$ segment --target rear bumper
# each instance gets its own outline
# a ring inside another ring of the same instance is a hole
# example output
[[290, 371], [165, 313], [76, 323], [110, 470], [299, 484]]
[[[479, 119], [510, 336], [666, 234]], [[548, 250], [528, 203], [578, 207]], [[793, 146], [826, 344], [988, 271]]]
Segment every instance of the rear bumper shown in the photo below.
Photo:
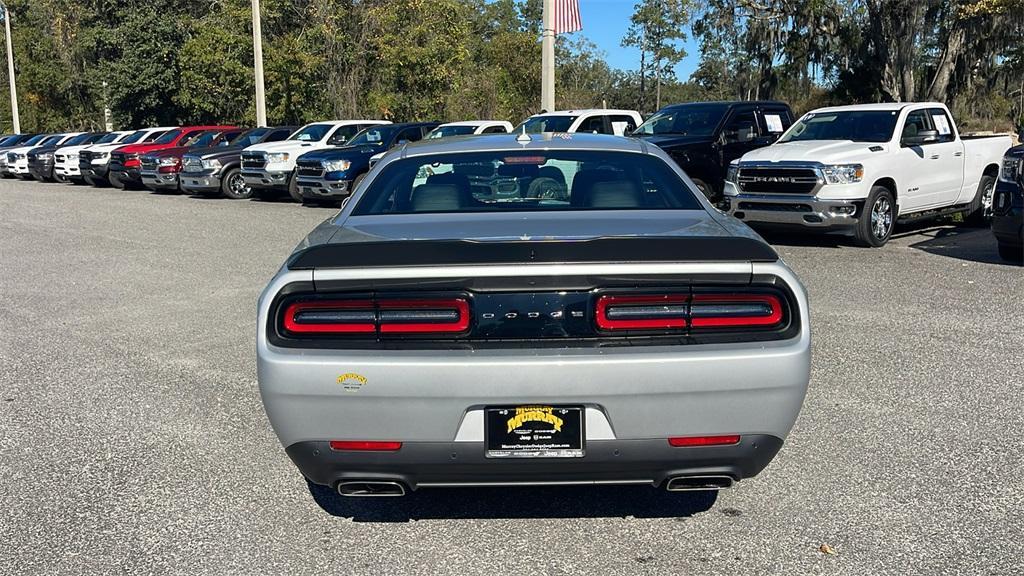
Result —
[[241, 174], [246, 184], [251, 188], [266, 189], [287, 190], [292, 171], [271, 171], [263, 170], [243, 169]]
[[490, 459], [485, 457], [483, 443], [431, 442], [411, 442], [394, 452], [334, 452], [326, 441], [300, 442], [287, 447], [286, 452], [302, 473], [314, 483], [334, 486], [340, 481], [375, 480], [400, 482], [411, 489], [422, 487], [536, 484], [648, 484], [657, 486], [675, 476], [722, 475], [738, 480], [754, 476], [764, 469], [783, 446], [781, 438], [765, 435], [744, 436], [736, 445], [681, 448], [671, 447], [665, 439], [631, 440], [607, 440], [588, 442], [583, 458], [511, 459]]
[[739, 194], [724, 196], [723, 202], [728, 203], [727, 213], [747, 223], [809, 227], [821, 229], [848, 229], [856, 225], [864, 203], [864, 200], [834, 199], [825, 199], [814, 196], [791, 194]]

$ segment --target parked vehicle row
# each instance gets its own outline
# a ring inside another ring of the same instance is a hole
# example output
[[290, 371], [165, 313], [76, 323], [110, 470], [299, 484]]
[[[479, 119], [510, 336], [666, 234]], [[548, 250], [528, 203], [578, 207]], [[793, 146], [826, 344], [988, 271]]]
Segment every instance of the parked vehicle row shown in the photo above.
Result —
[[[510, 132], [525, 134], [582, 132], [635, 137], [663, 150], [687, 173], [699, 190], [722, 210], [755, 227], [781, 227], [851, 234], [860, 245], [874, 247], [886, 244], [896, 223], [961, 213], [966, 224], [987, 224], [995, 213], [997, 190], [1015, 186], [1013, 177], [999, 175], [1018, 155], [1002, 156], [1013, 144], [1009, 136], [962, 136], [946, 107], [939, 103], [897, 103], [832, 107], [812, 111], [797, 119], [787, 104], [773, 100], [674, 104], [666, 107], [644, 120], [636, 110], [589, 109], [546, 112], [529, 117], [514, 129], [509, 122], [490, 121], [393, 123], [383, 120], [341, 120], [310, 123], [304, 126], [245, 129], [233, 126], [159, 127], [130, 132], [15, 135], [0, 138], [0, 174], [14, 177], [145, 187], [157, 191], [220, 195], [235, 199], [284, 195], [305, 203], [338, 203], [349, 196], [387, 152], [418, 140]], [[532, 188], [510, 191], [525, 197], [558, 199], [569, 195], [571, 184], [550, 170], [547, 177], [530, 181]], [[1007, 239], [1005, 210], [1013, 214], [1015, 196], [1007, 191], [1000, 217], [1002, 253], [1014, 253], [1018, 236]]]

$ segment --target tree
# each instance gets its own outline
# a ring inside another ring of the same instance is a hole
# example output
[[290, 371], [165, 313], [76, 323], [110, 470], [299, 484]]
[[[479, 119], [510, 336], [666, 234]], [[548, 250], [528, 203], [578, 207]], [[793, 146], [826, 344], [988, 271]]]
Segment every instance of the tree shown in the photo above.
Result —
[[648, 73], [646, 58], [650, 55], [650, 71], [654, 74], [656, 88], [655, 107], [660, 109], [662, 80], [666, 78], [674, 79], [674, 67], [686, 56], [686, 52], [678, 43], [686, 38], [683, 28], [689, 22], [691, 5], [690, 0], [642, 0], [635, 5], [629, 29], [622, 41], [622, 45], [636, 47], [641, 51], [641, 98], [638, 105], [641, 110], [645, 109], [644, 76]]

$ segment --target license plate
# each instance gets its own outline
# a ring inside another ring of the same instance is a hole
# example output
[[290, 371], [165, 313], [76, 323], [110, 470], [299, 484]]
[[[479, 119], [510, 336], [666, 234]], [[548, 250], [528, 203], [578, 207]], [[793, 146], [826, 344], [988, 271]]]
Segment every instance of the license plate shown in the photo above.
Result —
[[487, 448], [486, 457], [491, 458], [575, 458], [584, 456], [584, 410], [582, 406], [563, 406], [524, 405], [488, 407], [485, 412], [485, 443]]

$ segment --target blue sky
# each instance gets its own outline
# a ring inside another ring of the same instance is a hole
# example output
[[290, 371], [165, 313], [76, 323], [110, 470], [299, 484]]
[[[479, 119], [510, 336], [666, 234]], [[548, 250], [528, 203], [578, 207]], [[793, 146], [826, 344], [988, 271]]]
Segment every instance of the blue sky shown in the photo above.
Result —
[[[639, 51], [633, 48], [620, 47], [621, 41], [628, 30], [635, 0], [579, 0], [583, 31], [568, 36], [583, 36], [595, 44], [603, 51], [608, 62], [613, 68], [636, 70], [639, 65]], [[691, 32], [688, 25], [685, 31], [688, 37], [683, 45], [688, 55], [676, 68], [678, 78], [685, 81], [696, 67], [699, 61], [699, 46], [690, 38]]]

